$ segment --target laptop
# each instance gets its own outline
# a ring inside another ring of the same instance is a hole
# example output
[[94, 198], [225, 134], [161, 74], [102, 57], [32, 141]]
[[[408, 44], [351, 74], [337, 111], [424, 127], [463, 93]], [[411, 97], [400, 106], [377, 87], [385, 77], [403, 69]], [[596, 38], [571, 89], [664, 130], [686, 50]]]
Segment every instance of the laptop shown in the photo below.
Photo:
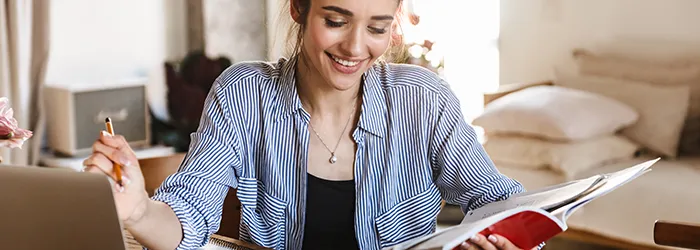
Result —
[[23, 166], [0, 166], [0, 249], [20, 249], [37, 250], [50, 249], [54, 250], [77, 249], [127, 250], [122, 229], [113, 198], [110, 183], [105, 176], [66, 169]]

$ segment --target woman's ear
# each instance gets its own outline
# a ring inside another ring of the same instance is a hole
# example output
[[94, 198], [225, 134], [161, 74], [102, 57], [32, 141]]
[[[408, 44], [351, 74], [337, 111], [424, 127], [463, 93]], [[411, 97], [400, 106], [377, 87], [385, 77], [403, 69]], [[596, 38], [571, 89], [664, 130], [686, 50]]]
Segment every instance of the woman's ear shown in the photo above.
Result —
[[298, 0], [290, 0], [290, 13], [292, 18], [296, 23], [300, 24], [303, 23], [299, 20], [300, 18], [300, 13]]

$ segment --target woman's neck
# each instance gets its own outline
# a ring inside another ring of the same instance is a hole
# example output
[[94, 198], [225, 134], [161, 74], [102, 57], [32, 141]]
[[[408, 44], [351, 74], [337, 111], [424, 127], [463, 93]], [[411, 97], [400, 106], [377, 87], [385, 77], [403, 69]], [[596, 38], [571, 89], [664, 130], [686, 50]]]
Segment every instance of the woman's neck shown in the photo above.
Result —
[[339, 90], [334, 88], [325, 82], [318, 72], [316, 68], [311, 65], [307, 65], [301, 54], [296, 67], [296, 84], [302, 104], [312, 117], [316, 116], [325, 117], [336, 117], [339, 115], [347, 118], [348, 112], [352, 112], [353, 106], [358, 105], [361, 84], [357, 84], [352, 88], [345, 90]]

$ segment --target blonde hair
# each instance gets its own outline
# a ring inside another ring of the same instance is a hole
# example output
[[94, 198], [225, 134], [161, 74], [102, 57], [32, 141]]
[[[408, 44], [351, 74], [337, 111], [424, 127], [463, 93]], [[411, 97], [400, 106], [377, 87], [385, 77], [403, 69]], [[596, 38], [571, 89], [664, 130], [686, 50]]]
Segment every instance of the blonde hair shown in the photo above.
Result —
[[[307, 19], [309, 9], [311, 4], [311, 0], [283, 0], [281, 4], [277, 28], [287, 28], [284, 50], [283, 56], [288, 58], [297, 57], [301, 52], [303, 45], [303, 34], [305, 30], [305, 23]], [[397, 0], [399, 5], [399, 9], [397, 13], [396, 20], [392, 26], [392, 40], [389, 48], [379, 59], [379, 61], [394, 62], [403, 62], [406, 57], [405, 48], [401, 33], [399, 33], [401, 25], [400, 22], [403, 12], [402, 4], [403, 0]], [[298, 23], [293, 20], [289, 14], [292, 1], [296, 1], [299, 5], [297, 8], [300, 12], [299, 18], [302, 23]]]

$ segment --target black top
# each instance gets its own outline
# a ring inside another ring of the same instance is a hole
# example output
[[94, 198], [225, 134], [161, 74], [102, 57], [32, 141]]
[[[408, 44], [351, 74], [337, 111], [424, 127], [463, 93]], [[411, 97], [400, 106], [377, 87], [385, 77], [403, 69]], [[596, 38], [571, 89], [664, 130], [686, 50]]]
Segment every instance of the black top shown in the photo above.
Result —
[[341, 181], [334, 181], [322, 179], [312, 175], [308, 174], [306, 219], [304, 227], [304, 231], [303, 249], [307, 250], [318, 249], [359, 249], [354, 230], [355, 186], [353, 180]]

